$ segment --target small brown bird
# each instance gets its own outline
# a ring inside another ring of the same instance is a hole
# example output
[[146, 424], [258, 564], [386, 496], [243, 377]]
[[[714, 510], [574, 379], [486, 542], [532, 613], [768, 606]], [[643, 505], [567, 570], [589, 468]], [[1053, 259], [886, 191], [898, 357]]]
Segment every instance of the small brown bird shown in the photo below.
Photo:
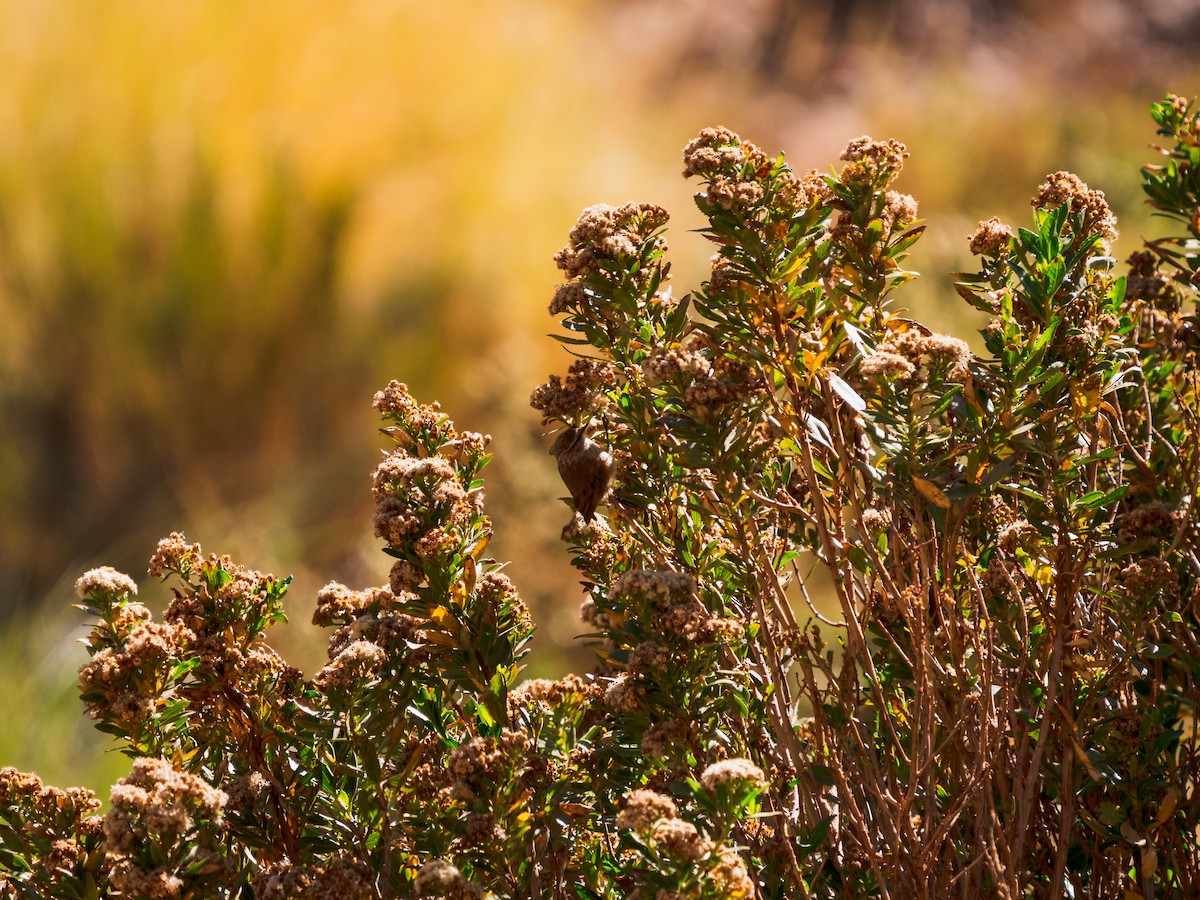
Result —
[[610, 453], [600, 444], [588, 438], [583, 427], [571, 427], [558, 435], [549, 452], [556, 457], [559, 473], [571, 495], [578, 513], [587, 521], [591, 521], [595, 516], [596, 507], [604, 500], [612, 484], [614, 476], [614, 462]]

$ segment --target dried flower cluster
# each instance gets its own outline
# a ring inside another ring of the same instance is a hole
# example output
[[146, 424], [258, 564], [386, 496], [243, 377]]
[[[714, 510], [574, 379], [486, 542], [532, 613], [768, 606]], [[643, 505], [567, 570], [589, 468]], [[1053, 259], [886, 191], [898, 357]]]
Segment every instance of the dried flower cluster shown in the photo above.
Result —
[[615, 386], [618, 380], [617, 372], [611, 364], [581, 358], [572, 363], [564, 380], [553, 374], [548, 382], [533, 390], [530, 400], [531, 406], [543, 413], [543, 425], [555, 420], [567, 422], [585, 421], [602, 411], [607, 402], [605, 392]]
[[1005, 224], [997, 217], [993, 217], [985, 221], [980, 222], [976, 231], [970, 238], [969, 247], [973, 254], [988, 257], [998, 257], [1006, 252], [1013, 235], [1011, 228]]
[[1048, 176], [1046, 181], [1040, 185], [1031, 203], [1036, 209], [1052, 209], [1068, 203], [1074, 213], [1082, 214], [1085, 233], [1097, 233], [1108, 244], [1117, 239], [1116, 219], [1109, 207], [1102, 191], [1092, 190], [1077, 176], [1067, 171], [1059, 171]]
[[[852, 185], [862, 184], [877, 189], [883, 189], [898, 176], [903, 166], [903, 160], [909, 156], [906, 145], [893, 139], [876, 141], [868, 136], [862, 136], [851, 141], [840, 156], [846, 163], [838, 177], [843, 184]], [[915, 201], [910, 219], [915, 218]]]
[[656, 233], [666, 224], [668, 216], [664, 208], [648, 204], [629, 203], [619, 207], [600, 204], [585, 209], [569, 234], [569, 244], [555, 255], [555, 263], [570, 279], [593, 274], [600, 270], [637, 256], [645, 242], [650, 241], [665, 249], [665, 243]]

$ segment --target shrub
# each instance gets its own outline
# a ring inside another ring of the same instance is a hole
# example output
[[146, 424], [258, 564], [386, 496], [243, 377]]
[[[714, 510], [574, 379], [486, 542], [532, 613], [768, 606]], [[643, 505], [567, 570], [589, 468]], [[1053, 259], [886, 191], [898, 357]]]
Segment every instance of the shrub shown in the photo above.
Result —
[[[572, 429], [554, 448], [573, 494], [589, 514], [596, 498], [580, 486], [613, 483], [604, 517], [576, 514], [562, 533], [586, 582], [583, 615], [600, 662], [591, 675], [520, 682], [520, 664], [534, 626], [502, 566], [486, 556], [491, 528], [481, 509], [488, 438], [462, 431], [395, 381], [374, 397], [392, 447], [374, 472], [375, 532], [394, 561], [389, 586], [357, 590], [331, 583], [319, 593], [315, 622], [333, 629], [327, 666], [307, 680], [265, 643], [288, 583], [203, 552], [177, 533], [159, 544], [148, 574], [172, 581], [174, 598], [159, 624], [135, 598], [137, 585], [112, 569], [92, 570], [76, 585], [94, 624], [81, 697], [100, 727], [121, 737], [135, 762], [102, 817], [91, 794], [45, 788], [33, 774], [0, 771], [0, 865], [10, 896], [253, 897], [588, 897], [592, 898], [1190, 896], [1200, 891], [1195, 790], [1200, 542], [1194, 505], [1198, 478], [1196, 293], [1200, 285], [1200, 122], [1188, 103], [1170, 95], [1152, 111], [1168, 144], [1162, 164], [1143, 169], [1145, 192], [1178, 234], [1147, 242], [1120, 276], [1108, 251], [1116, 226], [1102, 193], [1061, 171], [1039, 186], [1029, 229], [984, 221], [970, 241], [981, 270], [959, 276], [959, 294], [989, 316], [983, 355], [900, 314], [891, 295], [913, 277], [902, 262], [922, 231], [915, 200], [892, 189], [907, 152], [898, 141], [852, 140], [839, 173], [800, 175], [726, 129], [705, 129], [683, 153], [716, 252], [709, 281], [679, 300], [669, 292], [662, 208], [635, 203], [586, 209], [556, 260], [568, 279], [550, 306], [583, 356], [531, 397], [546, 421]], [[835, 601], [819, 608], [809, 587], [826, 572]]]

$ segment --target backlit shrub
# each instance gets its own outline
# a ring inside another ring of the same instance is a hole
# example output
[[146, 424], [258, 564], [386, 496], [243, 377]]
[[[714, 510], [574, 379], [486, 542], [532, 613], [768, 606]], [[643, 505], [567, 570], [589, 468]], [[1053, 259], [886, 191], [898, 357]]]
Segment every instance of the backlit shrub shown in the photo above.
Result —
[[[45, 788], [34, 775], [0, 771], [0, 868], [11, 896], [504, 897], [592, 898], [1190, 896], [1200, 890], [1195, 791], [1200, 543], [1194, 506], [1198, 479], [1196, 294], [1200, 284], [1200, 126], [1189, 104], [1171, 95], [1152, 109], [1166, 143], [1161, 163], [1143, 170], [1146, 194], [1175, 227], [1120, 266], [1107, 254], [1117, 226], [1102, 194], [1068, 172], [1051, 173], [1035, 193], [1029, 227], [987, 220], [969, 240], [980, 270], [959, 276], [959, 294], [992, 318], [982, 333], [986, 356], [901, 314], [893, 294], [913, 277], [902, 262], [923, 229], [915, 200], [893, 188], [908, 152], [898, 141], [852, 140], [839, 171], [803, 175], [726, 129], [705, 129], [683, 152], [715, 252], [710, 279], [680, 298], [669, 289], [664, 209], [642, 203], [588, 208], [555, 258], [567, 279], [550, 304], [582, 358], [531, 396], [548, 426], [581, 428], [608, 449], [615, 475], [603, 516], [575, 515], [562, 532], [585, 583], [583, 614], [599, 663], [591, 675], [523, 682], [520, 667], [533, 626], [515, 587], [487, 552], [491, 529], [481, 503], [488, 444], [394, 382], [374, 398], [392, 447], [373, 473], [374, 531], [394, 561], [388, 585], [358, 590], [334, 582], [319, 592], [315, 622], [331, 629], [328, 664], [308, 680], [265, 643], [288, 584], [172, 536], [160, 543], [149, 568], [175, 591], [161, 623], [136, 601], [134, 581], [107, 568], [84, 574], [77, 588], [95, 622], [81, 679], [84, 703], [101, 728], [123, 738], [135, 763], [102, 818], [91, 795]], [[818, 606], [811, 587], [828, 574], [834, 602]]]

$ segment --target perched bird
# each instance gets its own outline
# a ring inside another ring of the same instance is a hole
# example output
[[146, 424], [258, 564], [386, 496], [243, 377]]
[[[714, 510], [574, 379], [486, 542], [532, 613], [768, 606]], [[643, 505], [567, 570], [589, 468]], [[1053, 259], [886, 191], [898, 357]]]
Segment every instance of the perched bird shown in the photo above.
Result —
[[583, 427], [571, 427], [558, 435], [549, 452], [556, 457], [559, 473], [571, 495], [578, 513], [588, 522], [594, 518], [597, 506], [603, 501], [612, 484], [614, 476], [614, 462], [610, 453], [600, 444], [588, 438]]

